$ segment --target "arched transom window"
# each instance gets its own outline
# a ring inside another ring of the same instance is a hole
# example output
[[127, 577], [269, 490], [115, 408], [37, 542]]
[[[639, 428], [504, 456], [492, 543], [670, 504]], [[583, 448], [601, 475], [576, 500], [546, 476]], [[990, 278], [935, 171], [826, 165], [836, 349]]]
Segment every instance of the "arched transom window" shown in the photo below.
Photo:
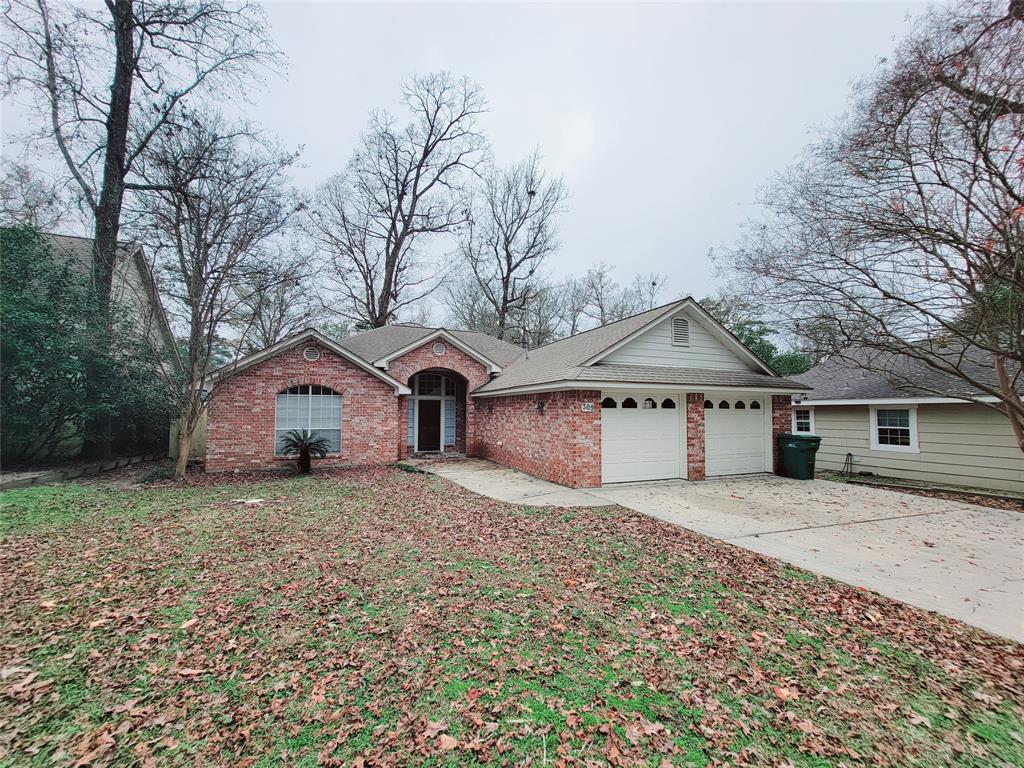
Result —
[[275, 430], [275, 453], [281, 456], [283, 435], [292, 430], [307, 430], [315, 435], [324, 437], [329, 443], [331, 453], [341, 453], [341, 395], [332, 389], [318, 385], [297, 385], [278, 393], [276, 401]]

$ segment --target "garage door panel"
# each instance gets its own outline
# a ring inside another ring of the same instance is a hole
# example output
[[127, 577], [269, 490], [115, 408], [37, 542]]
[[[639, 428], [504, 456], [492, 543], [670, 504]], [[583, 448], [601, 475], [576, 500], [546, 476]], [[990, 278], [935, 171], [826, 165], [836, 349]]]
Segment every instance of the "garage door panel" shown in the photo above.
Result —
[[[758, 400], [761, 409], [751, 409], [750, 404], [754, 401], [746, 397], [741, 400], [747, 408], [735, 409], [736, 396], [725, 397], [717, 395], [708, 397], [715, 407], [705, 409], [706, 472], [707, 476], [715, 476], [764, 472], [765, 465], [765, 440], [766, 432], [764, 403]], [[719, 408], [722, 400], [729, 402], [730, 409]]]
[[[622, 409], [602, 408], [602, 481], [607, 483], [679, 478], [681, 469], [682, 443], [681, 422], [678, 409]], [[614, 396], [619, 404], [627, 395]], [[639, 403], [643, 402], [641, 397], [631, 395]]]

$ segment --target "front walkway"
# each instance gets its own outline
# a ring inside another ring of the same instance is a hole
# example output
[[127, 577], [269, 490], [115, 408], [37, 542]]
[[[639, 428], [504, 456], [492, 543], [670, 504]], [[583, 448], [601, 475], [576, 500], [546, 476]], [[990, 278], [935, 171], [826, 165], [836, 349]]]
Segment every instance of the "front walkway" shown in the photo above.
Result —
[[486, 461], [426, 462], [421, 467], [481, 494], [504, 501], [535, 506], [589, 506], [616, 504], [799, 566], [974, 625], [1024, 642], [1024, 514], [861, 486], [823, 481], [795, 481], [766, 475], [691, 483], [683, 481], [617, 485], [588, 490], [568, 489]]

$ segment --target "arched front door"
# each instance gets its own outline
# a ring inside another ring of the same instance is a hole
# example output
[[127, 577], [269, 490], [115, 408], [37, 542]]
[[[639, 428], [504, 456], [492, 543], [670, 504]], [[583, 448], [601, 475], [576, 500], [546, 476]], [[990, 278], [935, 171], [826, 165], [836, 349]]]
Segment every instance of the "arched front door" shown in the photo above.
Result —
[[409, 433], [407, 441], [412, 451], [419, 453], [441, 452], [446, 449], [454, 449], [456, 445], [456, 420], [458, 383], [453, 377], [437, 372], [423, 372], [412, 377], [410, 384], [413, 393], [409, 398]]

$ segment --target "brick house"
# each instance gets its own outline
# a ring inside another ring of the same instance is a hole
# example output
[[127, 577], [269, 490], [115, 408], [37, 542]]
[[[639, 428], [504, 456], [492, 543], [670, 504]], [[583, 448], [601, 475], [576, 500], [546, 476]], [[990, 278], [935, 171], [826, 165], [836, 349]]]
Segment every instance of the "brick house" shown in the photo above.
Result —
[[400, 324], [374, 329], [335, 342], [310, 329], [216, 371], [208, 380], [207, 471], [225, 471], [272, 467], [292, 460], [280, 454], [280, 436], [290, 429], [311, 429], [326, 437], [333, 449], [321, 465], [354, 465], [391, 462], [412, 454], [454, 453], [485, 458], [570, 487], [594, 487], [606, 483], [677, 478], [700, 480], [706, 477], [772, 471], [775, 466], [774, 434], [789, 429], [791, 396], [808, 388], [780, 377], [690, 297], [529, 351], [481, 333]]

